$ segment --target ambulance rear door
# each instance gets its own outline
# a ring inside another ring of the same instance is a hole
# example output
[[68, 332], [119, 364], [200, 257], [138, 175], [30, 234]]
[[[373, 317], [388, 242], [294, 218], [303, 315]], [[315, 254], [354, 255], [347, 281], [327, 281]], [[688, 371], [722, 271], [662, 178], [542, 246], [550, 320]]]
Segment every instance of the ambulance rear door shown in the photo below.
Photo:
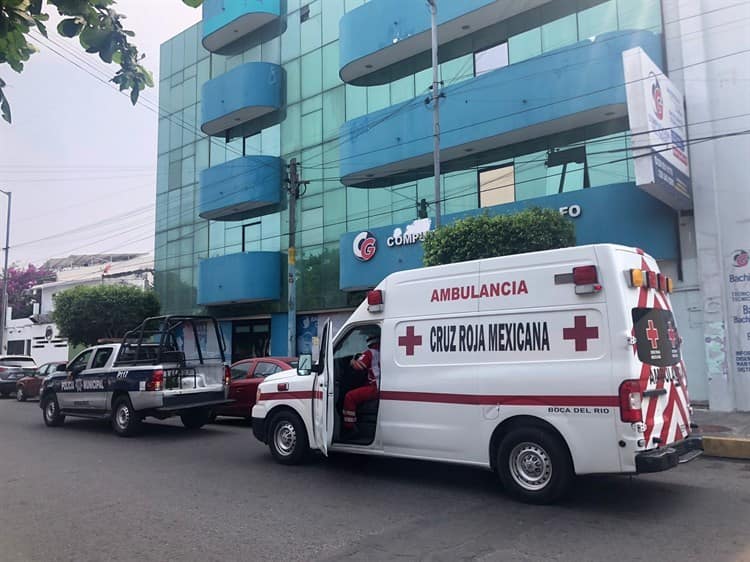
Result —
[[[633, 340], [631, 355], [632, 363], [628, 379], [624, 384], [632, 386], [630, 392], [641, 397], [640, 409], [634, 405], [641, 412], [632, 412], [644, 426], [643, 445], [646, 449], [662, 447], [686, 438], [690, 432], [690, 408], [685, 364], [681, 356], [681, 340], [672, 310], [669, 294], [672, 283], [669, 278], [660, 273], [655, 260], [648, 254], [618, 250], [620, 269], [628, 287], [626, 291], [625, 314], [630, 323], [630, 330]], [[621, 394], [626, 392], [621, 386]]]
[[333, 346], [332, 323], [329, 318], [326, 322], [321, 343], [318, 367], [313, 385], [312, 407], [314, 436], [317, 445], [323, 454], [327, 456], [328, 447], [332, 441], [334, 422]]

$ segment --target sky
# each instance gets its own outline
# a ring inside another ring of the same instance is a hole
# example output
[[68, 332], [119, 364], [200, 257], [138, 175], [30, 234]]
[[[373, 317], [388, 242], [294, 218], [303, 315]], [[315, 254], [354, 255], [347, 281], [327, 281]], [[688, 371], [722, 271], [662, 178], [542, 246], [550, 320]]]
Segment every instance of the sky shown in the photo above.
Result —
[[[73, 254], [151, 252], [153, 248], [157, 149], [157, 119], [159, 45], [201, 19], [201, 10], [187, 7], [179, 0], [117, 0], [116, 11], [128, 15], [123, 25], [136, 33], [133, 41], [146, 56], [143, 64], [154, 73], [155, 87], [144, 91], [136, 107], [110, 83], [103, 83], [79, 68], [83, 66], [106, 82], [117, 70], [116, 65], [106, 65], [95, 56], [84, 52], [77, 40], [64, 38], [56, 34], [57, 14], [53, 7], [48, 28], [52, 44], [37, 35], [32, 35], [40, 50], [26, 64], [23, 74], [17, 74], [6, 65], [0, 65], [0, 75], [7, 83], [5, 93], [10, 100], [13, 116], [12, 126], [0, 119], [0, 189], [12, 192], [12, 199], [9, 259], [11, 263], [40, 265], [50, 258]], [[0, 193], [0, 243], [5, 244], [7, 198]]]

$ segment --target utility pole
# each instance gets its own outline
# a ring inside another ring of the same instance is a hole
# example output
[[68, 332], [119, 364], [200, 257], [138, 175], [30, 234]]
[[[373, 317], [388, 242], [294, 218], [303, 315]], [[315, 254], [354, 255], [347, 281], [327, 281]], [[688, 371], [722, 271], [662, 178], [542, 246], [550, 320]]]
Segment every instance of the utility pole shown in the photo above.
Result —
[[6, 323], [8, 303], [8, 266], [9, 244], [11, 209], [12, 193], [4, 190], [0, 190], [1, 193], [6, 194], [8, 198], [6, 228], [6, 234], [4, 252], [3, 282], [2, 299], [2, 313], [0, 316], [0, 354], [6, 354], [7, 343], [7, 327]]
[[288, 206], [289, 210], [289, 238], [288, 261], [288, 343], [287, 350], [288, 356], [292, 357], [296, 356], [296, 248], [296, 203], [301, 194], [300, 190], [300, 186], [307, 186], [308, 181], [300, 181], [298, 173], [296, 158], [292, 158], [289, 165], [288, 185], [289, 202]]
[[434, 172], [435, 210], [435, 229], [441, 227], [441, 195], [440, 162], [440, 132], [439, 105], [441, 96], [439, 78], [438, 55], [437, 9], [437, 0], [427, 0], [430, 7], [431, 19], [432, 67], [433, 73], [432, 92], [431, 96], [433, 105], [433, 132], [434, 146], [433, 150]]

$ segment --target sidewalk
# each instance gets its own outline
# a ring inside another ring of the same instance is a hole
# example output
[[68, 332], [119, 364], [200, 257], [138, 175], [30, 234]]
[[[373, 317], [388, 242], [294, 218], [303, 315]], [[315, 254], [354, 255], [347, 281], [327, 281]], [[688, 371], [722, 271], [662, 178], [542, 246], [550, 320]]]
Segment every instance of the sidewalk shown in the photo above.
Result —
[[695, 408], [692, 419], [700, 428], [694, 433], [704, 435], [704, 455], [711, 456], [744, 459], [750, 460], [750, 413], [730, 412], [716, 412], [705, 409]]

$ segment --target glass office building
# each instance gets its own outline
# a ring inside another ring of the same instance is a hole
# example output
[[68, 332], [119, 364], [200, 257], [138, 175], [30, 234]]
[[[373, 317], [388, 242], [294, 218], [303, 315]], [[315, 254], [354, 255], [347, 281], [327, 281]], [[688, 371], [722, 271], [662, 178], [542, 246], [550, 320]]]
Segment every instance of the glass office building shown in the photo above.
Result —
[[[420, 266], [420, 243], [389, 243], [414, 227], [416, 218], [433, 215], [430, 13], [422, 0], [204, 0], [203, 21], [162, 45], [157, 205], [155, 282], [165, 313], [208, 312], [220, 318], [234, 360], [256, 355], [287, 354], [287, 257], [289, 221], [285, 178], [292, 158], [298, 162], [300, 178], [308, 182], [297, 204], [298, 338], [300, 351], [315, 345], [318, 316], [340, 317], [358, 304], [365, 290], [394, 270]], [[615, 242], [644, 247], [666, 265], [679, 262], [677, 213], [635, 186], [621, 52], [638, 46], [658, 65], [664, 65], [661, 8], [659, 0], [537, 0], [522, 3], [493, 0], [439, 1], [442, 148], [442, 211], [444, 223], [475, 212], [506, 213], [531, 205], [561, 209], [576, 222], [578, 243]], [[352, 249], [353, 240], [365, 230], [379, 239], [378, 256], [364, 262]]]

